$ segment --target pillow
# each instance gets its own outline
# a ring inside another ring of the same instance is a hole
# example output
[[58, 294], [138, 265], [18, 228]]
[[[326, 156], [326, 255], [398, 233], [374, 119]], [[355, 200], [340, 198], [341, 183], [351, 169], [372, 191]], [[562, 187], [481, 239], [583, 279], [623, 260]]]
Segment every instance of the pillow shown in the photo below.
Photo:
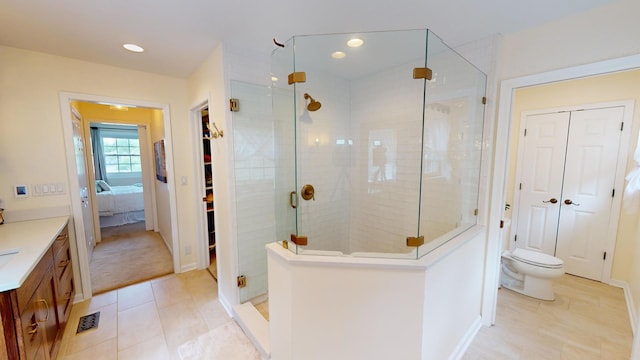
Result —
[[96, 183], [96, 188], [101, 188], [102, 191], [110, 191], [111, 189], [110, 185], [108, 184], [103, 180], [97, 180]]

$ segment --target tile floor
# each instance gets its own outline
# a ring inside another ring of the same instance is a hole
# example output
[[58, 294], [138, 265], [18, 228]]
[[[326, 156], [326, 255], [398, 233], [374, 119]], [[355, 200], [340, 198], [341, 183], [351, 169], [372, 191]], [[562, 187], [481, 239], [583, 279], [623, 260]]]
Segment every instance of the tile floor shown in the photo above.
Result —
[[[94, 360], [111, 359], [154, 359], [179, 359], [177, 348], [182, 344], [227, 323], [231, 320], [217, 299], [217, 286], [208, 270], [197, 270], [181, 274], [174, 274], [98, 295], [89, 300], [74, 305], [58, 357], [61, 360], [90, 359]], [[97, 311], [101, 311], [99, 327], [76, 335], [77, 325], [80, 317]]]
[[482, 328], [462, 359], [599, 359], [629, 359], [633, 338], [623, 290], [594, 281], [565, 274], [553, 284], [557, 299], [553, 301], [537, 300], [503, 288], [499, 290], [496, 323], [493, 327]]
[[[89, 300], [74, 305], [58, 358], [62, 360], [89, 359], [95, 360], [110, 359], [179, 359], [177, 352], [178, 346], [226, 323], [232, 321], [217, 300], [217, 287], [208, 271], [200, 270], [164, 277], [99, 295]], [[600, 283], [566, 274], [555, 283], [556, 300], [552, 302], [536, 300], [505, 289], [499, 290], [496, 326], [481, 329], [463, 357], [468, 360], [487, 359], [629, 359], [632, 341], [632, 335], [623, 290]], [[96, 311], [101, 311], [99, 328], [75, 335], [79, 317]]]

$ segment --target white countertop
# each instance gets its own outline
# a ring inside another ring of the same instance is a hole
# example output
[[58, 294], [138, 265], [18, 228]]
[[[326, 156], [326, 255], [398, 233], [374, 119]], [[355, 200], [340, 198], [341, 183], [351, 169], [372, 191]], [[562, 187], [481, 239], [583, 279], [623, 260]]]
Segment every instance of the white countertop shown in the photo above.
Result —
[[[0, 255], [0, 291], [6, 291], [15, 289], [21, 286], [31, 272], [43, 256], [45, 252], [52, 244], [69, 220], [68, 216], [57, 217], [35, 220], [23, 221], [7, 223], [0, 225], [0, 254], [5, 253], [9, 250], [15, 249], [19, 249], [18, 253], [14, 255]], [[2, 261], [3, 256], [10, 256], [9, 262]]]

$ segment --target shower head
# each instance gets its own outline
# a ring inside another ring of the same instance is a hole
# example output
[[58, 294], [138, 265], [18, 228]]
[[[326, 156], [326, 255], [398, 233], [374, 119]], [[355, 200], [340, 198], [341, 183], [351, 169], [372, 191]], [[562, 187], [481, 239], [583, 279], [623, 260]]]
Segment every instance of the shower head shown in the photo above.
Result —
[[315, 111], [321, 108], [321, 103], [312, 98], [308, 93], [305, 93], [304, 96], [305, 99], [309, 99], [311, 101], [310, 102], [307, 106], [307, 110], [311, 111]]

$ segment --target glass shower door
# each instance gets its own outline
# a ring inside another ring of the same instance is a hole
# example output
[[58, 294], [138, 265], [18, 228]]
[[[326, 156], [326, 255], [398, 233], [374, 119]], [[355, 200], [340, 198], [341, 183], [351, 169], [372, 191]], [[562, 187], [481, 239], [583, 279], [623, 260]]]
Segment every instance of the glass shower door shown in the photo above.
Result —
[[244, 302], [266, 294], [268, 289], [267, 276], [266, 244], [275, 241], [275, 221], [273, 209], [275, 168], [273, 138], [273, 122], [271, 112], [271, 91], [269, 87], [235, 81], [231, 81], [231, 94], [240, 104], [239, 111], [233, 113], [233, 138], [234, 150], [237, 233], [238, 259], [239, 274], [246, 277], [246, 286], [239, 289], [240, 301]]

